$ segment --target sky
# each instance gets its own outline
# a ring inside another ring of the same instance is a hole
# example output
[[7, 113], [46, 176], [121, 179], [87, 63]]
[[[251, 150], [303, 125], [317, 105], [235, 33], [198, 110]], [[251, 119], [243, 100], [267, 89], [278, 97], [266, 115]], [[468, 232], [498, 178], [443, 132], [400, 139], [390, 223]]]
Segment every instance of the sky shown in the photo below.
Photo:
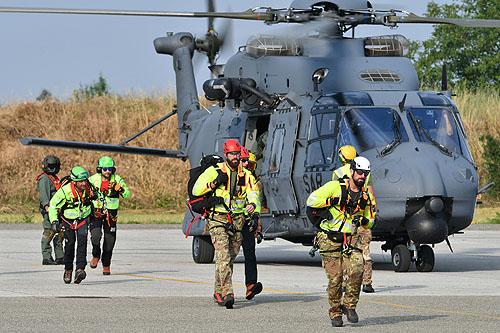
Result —
[[[34, 100], [44, 88], [58, 98], [67, 98], [82, 85], [91, 84], [97, 80], [100, 74], [105, 78], [113, 93], [124, 94], [131, 92], [144, 95], [161, 94], [175, 91], [175, 77], [170, 56], [156, 54], [153, 44], [155, 38], [165, 36], [167, 32], [178, 32], [187, 31], [196, 36], [203, 36], [207, 29], [207, 19], [85, 15], [29, 14], [0, 13], [0, 104], [23, 100]], [[28, 7], [129, 10], [176, 11], [190, 12], [206, 10], [206, 0], [185, 0], [181, 1], [163, 0], [71, 0], [1, 0], [0, 7]], [[286, 24], [267, 26], [261, 22], [234, 20], [232, 24], [233, 32], [217, 63], [224, 63], [254, 33], [271, 33], [277, 29], [286, 29]], [[433, 30], [432, 25], [405, 24], [394, 30], [384, 27], [357, 27], [356, 37], [399, 33], [413, 40], [429, 39]], [[259, 6], [278, 8], [288, 7], [292, 0], [216, 0], [216, 10], [221, 11], [240, 11]], [[370, 0], [375, 8], [407, 10], [421, 16], [426, 11], [428, 0]], [[198, 88], [211, 76], [206, 66], [206, 58], [198, 59], [195, 69]], [[215, 19], [215, 30], [226, 24], [226, 19]], [[438, 4], [451, 3], [451, 1], [435, 0]]]

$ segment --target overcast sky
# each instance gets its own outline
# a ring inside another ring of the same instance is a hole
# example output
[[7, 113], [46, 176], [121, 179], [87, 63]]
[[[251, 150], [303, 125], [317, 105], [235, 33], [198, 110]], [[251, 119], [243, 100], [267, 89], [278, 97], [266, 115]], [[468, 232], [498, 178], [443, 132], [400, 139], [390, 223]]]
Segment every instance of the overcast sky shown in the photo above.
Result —
[[[156, 54], [152, 40], [165, 35], [168, 31], [176, 32], [187, 31], [201, 37], [207, 30], [206, 19], [139, 17], [43, 14], [22, 14], [0, 13], [0, 74], [0, 103], [23, 99], [35, 99], [43, 89], [47, 89], [54, 95], [61, 98], [71, 96], [73, 90], [79, 88], [81, 84], [90, 84], [98, 79], [100, 72], [105, 77], [113, 92], [123, 94], [132, 91], [145, 94], [169, 92], [175, 89], [174, 73], [170, 56]], [[163, 0], [71, 0], [1, 0], [0, 7], [27, 7], [171, 11], [206, 11], [206, 0], [185, 0], [181, 1]], [[227, 59], [238, 46], [244, 45], [250, 35], [257, 32], [270, 33], [274, 30], [287, 28], [280, 26], [267, 26], [261, 22], [245, 21], [233, 21], [234, 32], [225, 53], [221, 55], [219, 63], [224, 63]], [[356, 30], [358, 36], [400, 33], [413, 40], [424, 40], [430, 38], [432, 25], [407, 24], [393, 30], [383, 27], [361, 27]], [[279, 8], [287, 7], [292, 0], [216, 0], [217, 11], [243, 11], [251, 7], [264, 6]], [[402, 9], [421, 15], [426, 11], [428, 1], [392, 0], [370, 0], [375, 8]], [[200, 66], [196, 67], [198, 86], [211, 76], [202, 58]], [[216, 30], [225, 24], [224, 19], [216, 19], [215, 24]], [[438, 4], [448, 3], [452, 1], [436, 0]]]

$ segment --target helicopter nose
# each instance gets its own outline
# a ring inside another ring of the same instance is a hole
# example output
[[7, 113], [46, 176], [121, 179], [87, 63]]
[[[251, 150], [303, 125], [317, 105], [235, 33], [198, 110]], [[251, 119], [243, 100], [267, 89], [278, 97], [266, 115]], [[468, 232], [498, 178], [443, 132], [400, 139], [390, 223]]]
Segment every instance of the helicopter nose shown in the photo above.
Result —
[[428, 213], [438, 213], [442, 211], [444, 207], [444, 203], [442, 199], [438, 197], [433, 197], [428, 199], [427, 199], [425, 203], [425, 208]]

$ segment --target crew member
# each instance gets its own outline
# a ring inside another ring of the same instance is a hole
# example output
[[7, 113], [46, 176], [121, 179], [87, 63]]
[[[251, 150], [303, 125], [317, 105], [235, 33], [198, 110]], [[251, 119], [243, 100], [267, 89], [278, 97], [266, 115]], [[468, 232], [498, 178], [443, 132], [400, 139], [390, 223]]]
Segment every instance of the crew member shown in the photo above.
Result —
[[[245, 271], [246, 299], [250, 301], [253, 297], [261, 292], [263, 288], [262, 283], [257, 281], [257, 264], [255, 252], [255, 240], [259, 225], [260, 206], [258, 206], [252, 215], [245, 214], [245, 222], [243, 226], [242, 233], [243, 238], [242, 242], [242, 246], [245, 259]], [[256, 163], [255, 156], [251, 153], [245, 147], [241, 147], [241, 166], [245, 169], [250, 171], [252, 175], [254, 184], [256, 183], [254, 174]], [[252, 163], [250, 160], [252, 157]]]
[[89, 180], [100, 193], [98, 200], [93, 201], [95, 215], [91, 222], [90, 229], [92, 248], [92, 259], [89, 266], [93, 269], [96, 268], [101, 257], [101, 249], [100, 245], [102, 236], [102, 230], [104, 230], [104, 237], [102, 255], [103, 275], [110, 275], [110, 267], [112, 254], [116, 239], [117, 215], [119, 204], [119, 197], [130, 198], [130, 193], [124, 181], [119, 175], [115, 174], [116, 170], [114, 161], [109, 156], [103, 156], [98, 161], [96, 170], [96, 174], [92, 175]]
[[234, 298], [232, 279], [233, 263], [239, 251], [242, 239], [241, 231], [244, 223], [244, 213], [251, 215], [259, 208], [258, 192], [250, 171], [243, 169], [240, 165], [241, 146], [238, 141], [231, 139], [225, 142], [223, 146], [223, 152], [227, 161], [208, 168], [199, 176], [193, 188], [193, 195], [201, 196], [208, 192], [215, 191], [214, 195], [220, 199], [213, 212], [208, 219], [208, 224], [212, 241], [216, 252], [216, 256], [214, 292], [214, 300], [220, 305], [229, 309], [233, 308]]
[[[372, 238], [372, 233], [370, 229], [361, 228], [357, 231], [362, 238], [361, 245], [364, 263], [363, 268], [362, 291], [366, 293], [371, 293], [375, 292], [372, 285], [372, 273], [373, 261], [370, 255], [370, 245]], [[339, 149], [338, 154], [339, 161], [344, 165], [333, 172], [333, 180], [338, 180], [344, 178], [350, 178], [351, 175], [350, 170], [350, 165], [353, 159], [358, 156], [355, 147], [348, 145], [344, 145]], [[371, 174], [368, 174], [365, 184], [367, 189], [373, 196], [373, 206], [375, 212], [376, 201], [371, 178]], [[342, 289], [345, 293], [346, 286], [344, 280]], [[349, 276], [344, 275], [345, 280], [347, 280]]]
[[71, 283], [73, 268], [73, 262], [75, 255], [75, 243], [77, 243], [76, 256], [76, 270], [74, 278], [74, 283], [79, 284], [86, 276], [85, 267], [87, 263], [86, 259], [88, 226], [91, 215], [92, 208], [92, 204], [91, 200], [95, 200], [98, 195], [97, 191], [92, 189], [88, 181], [89, 175], [85, 169], [79, 166], [77, 166], [72, 169], [70, 174], [71, 182], [63, 186], [58, 190], [50, 201], [49, 212], [49, 219], [52, 225], [52, 229], [56, 232], [64, 231], [65, 244], [64, 249], [64, 259], [65, 271], [63, 277], [64, 282], [68, 284]]
[[[54, 237], [55, 233], [52, 229], [48, 214], [49, 204], [50, 200], [60, 187], [60, 181], [57, 175], [60, 169], [60, 162], [59, 158], [53, 155], [47, 155], [42, 162], [42, 172], [36, 177], [40, 204], [39, 208], [43, 218], [43, 234], [41, 239], [42, 265], [59, 265], [63, 264], [64, 255], [62, 237]], [[55, 256], [55, 262], [52, 256], [52, 249], [51, 242], [53, 243]]]
[[[365, 157], [356, 157], [351, 164], [350, 168], [351, 178], [337, 181], [331, 181], [322, 186], [312, 193], [307, 200], [308, 214], [312, 222], [320, 231], [315, 239], [319, 246], [323, 266], [326, 272], [329, 281], [328, 286], [328, 295], [330, 306], [329, 314], [331, 319], [332, 326], [339, 327], [343, 325], [342, 313], [347, 314], [347, 320], [352, 323], [358, 322], [358, 316], [355, 310], [359, 297], [361, 285], [363, 266], [363, 260], [360, 247], [361, 240], [357, 232], [359, 227], [368, 229], [372, 227], [374, 220], [373, 203], [373, 197], [364, 187], [366, 178], [370, 172], [370, 163]], [[342, 305], [342, 294], [341, 287], [343, 276], [343, 265], [344, 261], [349, 278]], [[320, 218], [315, 219], [314, 214]]]

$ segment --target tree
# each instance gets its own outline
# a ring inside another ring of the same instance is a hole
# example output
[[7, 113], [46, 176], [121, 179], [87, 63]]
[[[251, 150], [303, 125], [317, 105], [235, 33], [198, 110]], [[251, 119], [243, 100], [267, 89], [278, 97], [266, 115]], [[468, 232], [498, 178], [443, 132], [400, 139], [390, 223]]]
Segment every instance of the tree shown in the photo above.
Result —
[[[493, 86], [500, 91], [500, 29], [494, 28], [467, 28], [450, 25], [436, 25], [431, 39], [420, 43], [420, 49], [414, 54], [413, 58], [422, 86], [433, 87], [438, 86], [441, 80], [442, 66], [446, 61], [448, 69], [448, 75], [450, 86], [459, 86], [474, 89]], [[500, 0], [453, 0], [452, 4], [441, 6], [433, 2], [428, 4], [426, 16], [435, 17], [482, 19], [500, 19]]]
[[38, 101], [50, 100], [52, 99], [52, 95], [49, 90], [45, 89], [43, 89], [40, 94], [36, 99]]
[[100, 72], [99, 77], [97, 82], [94, 81], [91, 85], [86, 84], [84, 85], [80, 84], [80, 88], [74, 91], [73, 94], [76, 100], [89, 99], [96, 96], [105, 96], [109, 95], [109, 87], [105, 79]]

